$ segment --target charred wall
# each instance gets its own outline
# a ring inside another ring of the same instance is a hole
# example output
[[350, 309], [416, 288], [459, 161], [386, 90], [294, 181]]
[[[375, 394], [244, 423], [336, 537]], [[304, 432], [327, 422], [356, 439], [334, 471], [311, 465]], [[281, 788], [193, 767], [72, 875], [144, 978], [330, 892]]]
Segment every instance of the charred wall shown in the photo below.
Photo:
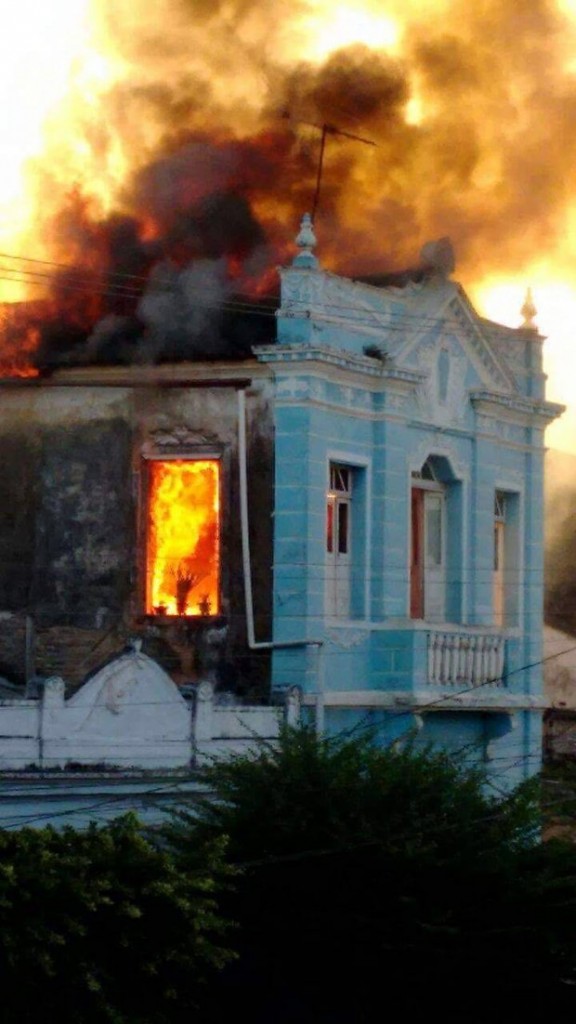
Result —
[[37, 487], [40, 461], [40, 446], [32, 430], [23, 425], [19, 427], [9, 427], [1, 436], [0, 509], [0, 609], [8, 611], [28, 610], [31, 587], [35, 571], [35, 546]]
[[[0, 672], [17, 681], [25, 676], [25, 646], [14, 630], [26, 615], [33, 624], [35, 668], [40, 675], [62, 674], [69, 685], [77, 685], [135, 634], [143, 638], [145, 650], [160, 662], [179, 684], [209, 677], [221, 687], [254, 697], [268, 692], [268, 657], [247, 651], [239, 506], [238, 429], [235, 386], [196, 386], [138, 383], [138, 368], [134, 386], [116, 384], [100, 370], [98, 380], [66, 384], [4, 386], [0, 420], [0, 448], [4, 470], [0, 477]], [[219, 615], [162, 619], [145, 614], [142, 585], [146, 522], [144, 461], [152, 449], [167, 457], [192, 457], [208, 444], [221, 453], [222, 477], [221, 566], [222, 604]], [[256, 626], [260, 636], [270, 636], [271, 610], [273, 463], [272, 419], [266, 380], [254, 382], [247, 395], [249, 498]]]
[[39, 626], [70, 625], [86, 629], [103, 627], [122, 617], [130, 592], [131, 554], [134, 550], [134, 503], [130, 488], [131, 440], [129, 424], [119, 417], [107, 422], [99, 420], [93, 422], [45, 429], [41, 434], [35, 506], [35, 548], [29, 607]]

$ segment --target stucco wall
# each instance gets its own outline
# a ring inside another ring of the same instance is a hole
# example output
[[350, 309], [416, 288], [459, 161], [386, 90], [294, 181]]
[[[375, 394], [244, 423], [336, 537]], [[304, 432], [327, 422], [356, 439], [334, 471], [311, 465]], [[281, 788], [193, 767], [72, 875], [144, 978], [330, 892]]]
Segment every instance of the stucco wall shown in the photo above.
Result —
[[[327, 729], [375, 729], [384, 742], [394, 737], [399, 718], [411, 730], [416, 714], [419, 742], [476, 748], [476, 757], [504, 776], [506, 786], [537, 769], [539, 763], [542, 674], [543, 425], [562, 410], [543, 404], [541, 339], [533, 329], [506, 332], [479, 319], [459, 288], [441, 272], [413, 285], [376, 289], [323, 273], [309, 252], [283, 273], [278, 347], [262, 349], [260, 357], [272, 367], [277, 381], [276, 434], [275, 638], [279, 641], [315, 640], [322, 644], [321, 656], [311, 647], [274, 652], [274, 689], [302, 685], [305, 703]], [[444, 506], [442, 610], [411, 618], [410, 566], [412, 477], [432, 457]], [[350, 585], [366, 592], [364, 600], [350, 602], [347, 613], [333, 616], [326, 596], [330, 581], [326, 542], [326, 510], [330, 463], [347, 465], [361, 485], [360, 499], [352, 492], [350, 516], [363, 521], [364, 549], [350, 571]], [[511, 558], [504, 571], [505, 623], [496, 616], [494, 592], [495, 492], [507, 495], [506, 542]], [[443, 668], [435, 677], [430, 662], [439, 650]]]

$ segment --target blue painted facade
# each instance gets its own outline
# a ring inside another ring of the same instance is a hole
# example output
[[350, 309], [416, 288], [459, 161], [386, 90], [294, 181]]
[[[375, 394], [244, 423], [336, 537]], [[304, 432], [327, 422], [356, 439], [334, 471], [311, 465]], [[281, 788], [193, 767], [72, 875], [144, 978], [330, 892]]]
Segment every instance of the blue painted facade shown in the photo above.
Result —
[[274, 643], [295, 645], [274, 651], [272, 686], [277, 695], [293, 685], [302, 688], [304, 705], [326, 731], [375, 729], [384, 742], [412, 731], [417, 744], [440, 744], [484, 765], [505, 788], [536, 771], [540, 765], [542, 686], [543, 429], [562, 409], [545, 401], [541, 341], [527, 304], [524, 325], [515, 331], [481, 319], [458, 284], [451, 280], [451, 250], [447, 242], [425, 247], [420, 272], [378, 287], [338, 277], [322, 269], [314, 253], [315, 239], [306, 218], [297, 241], [300, 251], [292, 266], [283, 270], [277, 343], [255, 351], [273, 372], [275, 394]]

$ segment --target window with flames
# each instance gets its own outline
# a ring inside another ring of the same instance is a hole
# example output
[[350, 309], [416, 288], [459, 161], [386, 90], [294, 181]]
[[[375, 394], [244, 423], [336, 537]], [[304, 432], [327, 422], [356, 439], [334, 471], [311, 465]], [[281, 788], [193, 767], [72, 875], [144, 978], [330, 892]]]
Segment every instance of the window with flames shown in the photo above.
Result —
[[220, 463], [218, 459], [177, 459], [163, 460], [151, 459], [148, 463], [148, 504], [146, 548], [146, 612], [151, 615], [189, 617], [219, 614], [220, 538]]

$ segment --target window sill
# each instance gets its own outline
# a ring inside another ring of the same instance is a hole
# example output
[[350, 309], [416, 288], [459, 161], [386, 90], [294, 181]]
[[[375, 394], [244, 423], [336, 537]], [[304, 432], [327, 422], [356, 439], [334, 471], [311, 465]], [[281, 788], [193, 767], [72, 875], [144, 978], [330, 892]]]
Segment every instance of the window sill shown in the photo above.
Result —
[[199, 630], [207, 627], [212, 628], [217, 628], [225, 626], [228, 622], [227, 617], [221, 614], [215, 615], [196, 615], [192, 616], [188, 615], [178, 616], [150, 614], [143, 614], [136, 619], [137, 624], [154, 625], [165, 628], [184, 625], [193, 630]]

